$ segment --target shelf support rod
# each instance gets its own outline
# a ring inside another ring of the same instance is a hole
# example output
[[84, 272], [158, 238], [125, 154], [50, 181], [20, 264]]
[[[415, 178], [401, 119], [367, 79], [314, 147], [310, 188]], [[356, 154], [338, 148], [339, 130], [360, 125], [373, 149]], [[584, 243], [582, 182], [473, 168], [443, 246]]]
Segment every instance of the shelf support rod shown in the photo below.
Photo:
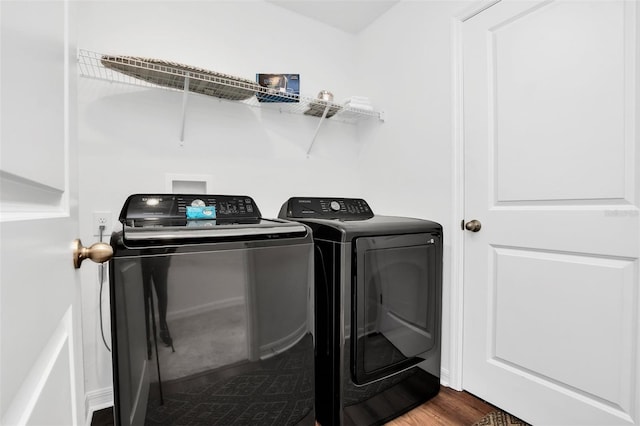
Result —
[[328, 103], [324, 108], [323, 114], [317, 126], [313, 137], [310, 145], [307, 152], [307, 157], [310, 157], [309, 156], [318, 134], [321, 126], [326, 117], [330, 107]]
[[186, 110], [188, 97], [189, 81], [189, 76], [185, 74], [184, 89], [183, 97], [182, 112], [182, 120], [181, 125], [180, 140], [182, 146], [184, 141], [184, 136], [186, 116]]

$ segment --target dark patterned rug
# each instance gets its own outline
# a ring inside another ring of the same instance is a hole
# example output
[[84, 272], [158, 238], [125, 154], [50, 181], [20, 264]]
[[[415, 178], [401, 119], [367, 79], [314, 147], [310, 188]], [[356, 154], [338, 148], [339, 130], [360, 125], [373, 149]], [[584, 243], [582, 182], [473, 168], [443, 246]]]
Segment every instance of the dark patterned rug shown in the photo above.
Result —
[[145, 424], [158, 426], [175, 425], [200, 425], [204, 426], [223, 425], [267, 425], [276, 426], [296, 424], [309, 415], [312, 423], [314, 416], [313, 342], [311, 336], [306, 336], [302, 341], [287, 351], [268, 359], [250, 363], [244, 363], [182, 379], [162, 383], [165, 404], [161, 404], [157, 384], [150, 392]]
[[491, 412], [486, 415], [481, 419], [471, 426], [532, 426], [527, 423], [509, 414], [502, 411], [497, 410]]

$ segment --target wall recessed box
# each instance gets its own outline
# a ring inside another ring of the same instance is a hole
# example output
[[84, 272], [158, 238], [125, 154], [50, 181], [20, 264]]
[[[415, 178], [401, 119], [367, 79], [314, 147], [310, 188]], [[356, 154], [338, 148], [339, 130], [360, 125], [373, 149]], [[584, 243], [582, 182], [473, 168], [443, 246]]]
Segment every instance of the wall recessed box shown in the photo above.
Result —
[[256, 80], [260, 86], [265, 88], [266, 90], [257, 93], [256, 95], [259, 102], [299, 102], [300, 77], [299, 74], [256, 74]]

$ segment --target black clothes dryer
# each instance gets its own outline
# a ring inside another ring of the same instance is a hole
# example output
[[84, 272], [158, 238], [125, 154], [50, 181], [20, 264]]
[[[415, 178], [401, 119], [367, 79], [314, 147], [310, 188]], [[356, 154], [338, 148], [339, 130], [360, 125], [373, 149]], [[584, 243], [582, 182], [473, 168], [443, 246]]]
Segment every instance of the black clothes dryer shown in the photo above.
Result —
[[115, 425], [314, 425], [313, 246], [310, 230], [306, 225], [278, 219], [263, 219], [254, 201], [246, 196], [155, 194], [139, 194], [128, 197], [120, 215], [123, 229], [110, 237], [114, 255], [110, 263], [110, 287]]
[[307, 224], [313, 230], [315, 266], [316, 366], [316, 413], [318, 422], [323, 426], [336, 425], [355, 425], [360, 426], [382, 424], [408, 411], [437, 394], [440, 387], [442, 265], [442, 226], [434, 222], [410, 218], [374, 215], [366, 201], [359, 199], [295, 197], [287, 200], [278, 216]]

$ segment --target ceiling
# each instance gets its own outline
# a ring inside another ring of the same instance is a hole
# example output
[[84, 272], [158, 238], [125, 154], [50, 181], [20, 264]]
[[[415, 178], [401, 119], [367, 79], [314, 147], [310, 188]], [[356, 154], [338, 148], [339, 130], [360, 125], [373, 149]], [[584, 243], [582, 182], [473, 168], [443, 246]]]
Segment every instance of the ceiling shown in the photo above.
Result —
[[349, 33], [356, 34], [365, 28], [392, 7], [400, 1], [398, 0], [281, 0], [266, 0], [267, 2], [316, 20]]

